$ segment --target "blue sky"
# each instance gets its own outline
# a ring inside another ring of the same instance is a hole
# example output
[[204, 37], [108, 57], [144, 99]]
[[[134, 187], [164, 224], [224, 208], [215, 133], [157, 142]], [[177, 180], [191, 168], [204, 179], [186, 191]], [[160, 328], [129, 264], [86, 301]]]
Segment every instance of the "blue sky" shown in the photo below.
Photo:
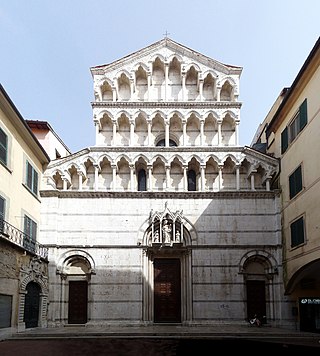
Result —
[[240, 145], [249, 145], [259, 125], [263, 120], [283, 87], [291, 85], [319, 36], [320, 0], [270, 0], [266, 1], [254, 0], [163, 0], [159, 1], [145, 0], [27, 0], [0, 0], [0, 82], [25, 119], [48, 121], [72, 152], [95, 144], [95, 132], [92, 115], [91, 102], [93, 98], [93, 82], [89, 67], [109, 63], [149, 45], [163, 38], [167, 30], [171, 39], [196, 51], [224, 63], [243, 67], [240, 83], [240, 99], [242, 103], [240, 129]]

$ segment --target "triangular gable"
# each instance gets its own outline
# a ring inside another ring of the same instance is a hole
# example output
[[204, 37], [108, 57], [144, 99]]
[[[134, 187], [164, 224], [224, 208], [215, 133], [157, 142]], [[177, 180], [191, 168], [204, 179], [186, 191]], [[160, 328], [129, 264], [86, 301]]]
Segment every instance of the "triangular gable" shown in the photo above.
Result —
[[135, 61], [139, 61], [140, 58], [151, 57], [153, 53], [155, 54], [164, 48], [166, 48], [174, 53], [183, 57], [187, 57], [193, 60], [209, 67], [217, 70], [226, 74], [236, 74], [240, 75], [242, 71], [242, 67], [231, 65], [224, 64], [218, 61], [204, 55], [179, 43], [174, 41], [167, 37], [139, 50], [108, 64], [91, 67], [91, 71], [92, 75], [99, 74], [103, 74], [106, 72], [111, 71], [124, 66], [128, 63]]

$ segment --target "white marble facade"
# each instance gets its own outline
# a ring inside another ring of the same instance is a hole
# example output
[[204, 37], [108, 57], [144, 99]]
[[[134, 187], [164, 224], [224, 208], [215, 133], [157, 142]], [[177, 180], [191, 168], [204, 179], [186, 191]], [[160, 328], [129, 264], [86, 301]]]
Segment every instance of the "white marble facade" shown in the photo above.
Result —
[[[251, 148], [239, 146], [239, 129], [241, 104], [238, 100], [241, 67], [225, 65], [192, 50], [168, 38], [164, 39], [112, 63], [91, 68], [94, 85], [93, 117], [96, 133], [95, 145], [50, 163], [45, 173], [41, 197], [42, 201], [41, 242], [49, 247], [49, 326], [79, 323], [88, 325], [177, 323], [186, 324], [244, 323], [254, 308], [263, 310], [269, 324], [290, 326], [291, 316], [282, 289], [280, 206], [279, 191], [273, 189], [272, 183], [279, 169], [277, 160]], [[85, 295], [78, 309], [74, 292], [79, 287]], [[254, 296], [255, 291], [259, 297], [258, 302]]]

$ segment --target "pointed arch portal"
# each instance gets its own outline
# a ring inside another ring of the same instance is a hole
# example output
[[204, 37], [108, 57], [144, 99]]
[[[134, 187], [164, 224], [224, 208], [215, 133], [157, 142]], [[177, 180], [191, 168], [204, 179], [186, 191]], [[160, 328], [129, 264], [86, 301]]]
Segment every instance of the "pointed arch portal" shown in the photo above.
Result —
[[143, 316], [145, 321], [151, 323], [186, 323], [191, 320], [192, 316], [191, 253], [191, 233], [187, 227], [189, 223], [184, 217], [182, 211], [171, 212], [166, 203], [163, 212], [151, 211], [147, 229], [146, 229], [142, 244], [144, 248], [143, 262], [144, 280], [144, 301]]

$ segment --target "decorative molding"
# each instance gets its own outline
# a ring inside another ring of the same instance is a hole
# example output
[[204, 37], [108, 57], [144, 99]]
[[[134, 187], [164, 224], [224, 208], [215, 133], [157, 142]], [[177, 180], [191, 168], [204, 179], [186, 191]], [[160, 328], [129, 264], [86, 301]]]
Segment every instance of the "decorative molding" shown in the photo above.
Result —
[[219, 108], [233, 108], [240, 109], [242, 105], [242, 102], [228, 101], [202, 101], [204, 102], [196, 101], [188, 102], [176, 101], [154, 102], [143, 101], [139, 102], [135, 101], [107, 101], [97, 102], [95, 101], [91, 103], [92, 108], [100, 108], [104, 107], [121, 109], [122, 108], [152, 108], [156, 109], [165, 108], [171, 108], [175, 109], [179, 108], [194, 109], [199, 109], [208, 108], [212, 109]]
[[142, 59], [147, 60], [147, 58], [160, 54], [161, 50], [165, 48], [172, 50], [173, 54], [178, 55], [182, 57], [186, 57], [196, 63], [199, 63], [205, 66], [218, 71], [226, 75], [233, 75], [231, 74], [239, 75], [242, 71], [242, 67], [236, 66], [227, 65], [213, 59], [176, 42], [168, 38], [166, 38], [156, 42], [129, 55], [108, 64], [98, 66], [90, 68], [93, 75], [103, 75], [107, 72], [111, 72], [123, 67], [131, 64], [134, 62], [138, 62]]
[[43, 190], [39, 192], [41, 197], [75, 198], [116, 198], [139, 199], [273, 199], [280, 196], [280, 190], [266, 191], [230, 191], [208, 192], [150, 192], [146, 191], [142, 192], [123, 191], [119, 192], [112, 191], [71, 191], [49, 190]]

